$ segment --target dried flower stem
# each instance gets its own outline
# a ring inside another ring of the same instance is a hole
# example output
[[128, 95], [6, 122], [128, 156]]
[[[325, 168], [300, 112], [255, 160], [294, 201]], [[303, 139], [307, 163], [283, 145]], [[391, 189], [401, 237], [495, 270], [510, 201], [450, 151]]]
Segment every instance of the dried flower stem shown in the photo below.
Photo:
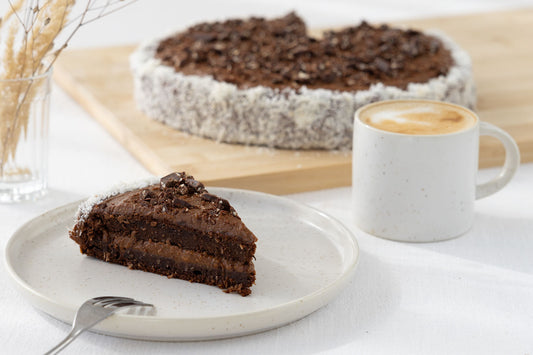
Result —
[[[99, 19], [128, 5], [136, 0], [127, 1], [121, 0], [87, 0], [82, 10], [69, 23], [68, 18], [77, 0], [8, 0], [9, 8], [5, 15], [0, 19], [0, 40], [2, 44], [3, 52], [0, 56], [0, 179], [5, 177], [7, 163], [15, 157], [16, 150], [20, 139], [26, 133], [29, 122], [31, 103], [35, 98], [39, 88], [45, 81], [34, 78], [48, 72], [76, 33], [82, 26]], [[56, 47], [55, 41], [61, 32], [72, 26], [74, 26], [62, 44]]]

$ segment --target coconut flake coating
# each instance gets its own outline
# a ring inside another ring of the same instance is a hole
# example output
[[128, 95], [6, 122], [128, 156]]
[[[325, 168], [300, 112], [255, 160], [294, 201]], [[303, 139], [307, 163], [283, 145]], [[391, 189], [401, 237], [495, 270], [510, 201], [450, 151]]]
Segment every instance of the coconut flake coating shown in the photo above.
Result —
[[93, 207], [98, 204], [102, 202], [110, 197], [130, 191], [148, 186], [159, 182], [159, 178], [155, 177], [151, 177], [139, 180], [130, 182], [121, 182], [113, 186], [106, 190], [96, 194], [87, 199], [86, 201], [82, 202], [78, 208], [75, 218], [77, 222], [78, 221], [82, 222], [86, 220]]

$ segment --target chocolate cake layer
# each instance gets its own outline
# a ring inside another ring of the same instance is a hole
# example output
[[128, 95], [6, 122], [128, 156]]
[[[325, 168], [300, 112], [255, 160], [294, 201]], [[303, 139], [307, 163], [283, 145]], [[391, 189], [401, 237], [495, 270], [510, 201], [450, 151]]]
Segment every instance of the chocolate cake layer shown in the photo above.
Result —
[[96, 248], [106, 253], [110, 250], [133, 250], [174, 260], [176, 263], [185, 262], [206, 268], [223, 268], [230, 271], [243, 272], [249, 272], [253, 271], [253, 265], [251, 261], [243, 262], [221, 258], [207, 254], [203, 252], [188, 250], [175, 246], [148, 240], [139, 240], [127, 234], [123, 234], [101, 230], [88, 230], [87, 232], [90, 237], [84, 240], [79, 243], [82, 250], [88, 250]]
[[280, 89], [290, 88], [298, 89], [304, 86], [310, 89], [325, 89], [343, 91], [367, 90], [372, 84], [379, 83], [405, 89], [409, 83], [422, 83], [441, 75], [446, 75], [453, 64], [451, 54], [439, 39], [412, 29], [406, 30], [390, 27], [386, 25], [372, 26], [365, 22], [336, 31], [326, 31], [321, 38], [310, 37], [306, 32], [305, 23], [293, 12], [284, 17], [271, 20], [255, 17], [245, 20], [228, 20], [223, 22], [201, 23], [162, 41], [156, 51], [156, 56], [165, 64], [186, 75], [210, 75], [216, 80], [234, 84], [241, 88], [248, 88], [260, 85]]
[[173, 278], [183, 279], [188, 281], [217, 286], [230, 292], [237, 292], [244, 296], [251, 293], [250, 288], [255, 280], [255, 271], [252, 263], [246, 266], [238, 263], [222, 260], [199, 253], [181, 250], [177, 247], [166, 247], [153, 242], [137, 241], [129, 237], [108, 235], [104, 238], [99, 240], [92, 240], [91, 245], [81, 245], [82, 253], [109, 262], [126, 266], [131, 269], [143, 270]]
[[[153, 185], [140, 190], [128, 192], [122, 195], [113, 197], [95, 206], [90, 218], [92, 223], [98, 223], [109, 232], [129, 231], [139, 240], [150, 240], [177, 246], [187, 250], [197, 250], [211, 255], [223, 257], [244, 262], [250, 260], [255, 252], [255, 240], [251, 238], [251, 234], [235, 216], [227, 211], [218, 211], [215, 205], [202, 200], [201, 195], [180, 195], [180, 204], [186, 204], [190, 207], [178, 208], [174, 207], [173, 203], [165, 203], [164, 199], [156, 197], [162, 192], [160, 186]], [[154, 196], [147, 200], [140, 195]], [[197, 207], [200, 199], [203, 203], [202, 208]], [[214, 223], [223, 219], [225, 223]]]

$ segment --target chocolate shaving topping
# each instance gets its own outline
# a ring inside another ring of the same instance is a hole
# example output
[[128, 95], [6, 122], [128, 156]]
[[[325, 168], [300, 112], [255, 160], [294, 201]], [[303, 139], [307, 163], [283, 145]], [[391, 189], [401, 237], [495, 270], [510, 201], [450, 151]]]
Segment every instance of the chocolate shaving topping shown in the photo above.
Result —
[[212, 194], [208, 193], [203, 193], [201, 196], [202, 199], [206, 201], [212, 202], [216, 202], [218, 199], [218, 197]]
[[160, 179], [160, 185], [162, 189], [176, 188], [178, 192], [182, 195], [188, 195], [205, 191], [204, 184], [194, 179], [194, 177], [186, 174], [184, 171], [180, 173], [172, 173]]
[[377, 69], [382, 72], [386, 74], [390, 74], [390, 66], [389, 62], [379, 57], [375, 59], [374, 64]]
[[238, 217], [236, 212], [227, 200], [207, 192], [205, 188], [204, 184], [182, 171], [177, 173], [172, 173], [160, 179], [160, 184], [159, 188], [150, 187], [141, 190], [139, 194], [140, 199], [148, 202], [153, 205], [161, 204], [164, 211], [172, 210], [173, 208], [184, 209], [189, 209], [198, 208], [197, 204], [194, 200], [197, 198], [210, 203], [210, 207], [202, 207], [208, 215], [217, 216], [220, 211], [225, 211], [230, 212], [233, 216]]
[[231, 211], [231, 207], [229, 203], [226, 199], [220, 198], [219, 198], [217, 207], [222, 210], [228, 211], [229, 212]]
[[402, 30], [385, 25], [373, 26], [365, 22], [337, 31], [326, 31], [320, 40], [307, 35], [305, 23], [293, 12], [284, 17], [271, 20], [254, 17], [247, 20], [230, 20], [222, 22], [202, 23], [192, 27], [185, 31], [162, 41], [155, 54], [164, 64], [188, 75], [210, 75], [219, 81], [233, 83], [242, 88], [260, 85], [281, 89], [307, 87], [351, 91], [365, 89], [377, 82], [404, 88], [411, 82], [426, 82], [430, 79], [446, 73], [454, 63], [449, 52], [438, 39], [415, 30]]
[[178, 192], [182, 195], [187, 195], [193, 192], [191, 190], [188, 185], [182, 184], [178, 186]]
[[176, 198], [175, 197], [172, 201], [173, 208], [174, 207], [181, 208], [192, 208], [193, 206], [191, 204], [184, 200]]
[[172, 173], [166, 176], [165, 176], [160, 179], [160, 184], [161, 188], [169, 188], [177, 186], [181, 184], [183, 180], [183, 174], [185, 173]]
[[231, 212], [235, 211], [234, 210], [226, 199], [224, 199], [209, 193], [203, 193], [201, 196], [202, 199], [206, 201], [214, 203], [217, 209], [226, 211]]
[[193, 189], [194, 189], [195, 192], [200, 192], [204, 190], [205, 190], [204, 184], [194, 179], [193, 177], [189, 176], [186, 180], [186, 184]]

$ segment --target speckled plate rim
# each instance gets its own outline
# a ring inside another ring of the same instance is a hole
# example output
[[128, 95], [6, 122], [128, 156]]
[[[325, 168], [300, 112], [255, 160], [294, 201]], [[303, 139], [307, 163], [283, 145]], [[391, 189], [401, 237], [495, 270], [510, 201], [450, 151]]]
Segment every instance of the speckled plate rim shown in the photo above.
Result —
[[[175, 318], [164, 318], [141, 315], [120, 313], [103, 321], [93, 328], [92, 331], [108, 335], [136, 339], [162, 341], [190, 341], [220, 339], [252, 334], [276, 328], [298, 320], [326, 305], [345, 287], [355, 272], [359, 259], [359, 248], [354, 234], [340, 222], [334, 218], [314, 208], [287, 198], [254, 191], [225, 188], [210, 188], [211, 192], [222, 196], [230, 194], [279, 203], [313, 214], [327, 221], [338, 230], [345, 247], [349, 246], [351, 257], [343, 262], [344, 270], [334, 281], [306, 295], [264, 310], [239, 313], [217, 317]], [[33, 287], [20, 277], [17, 271], [19, 261], [13, 260], [17, 250], [17, 244], [38, 236], [34, 231], [44, 221], [50, 221], [54, 219], [71, 218], [82, 201], [77, 201], [51, 210], [40, 215], [27, 222], [16, 230], [6, 245], [4, 261], [7, 271], [18, 290], [34, 307], [60, 320], [71, 324], [78, 306], [64, 304], [36, 291]], [[224, 325], [246, 324], [245, 328], [226, 327]], [[207, 325], [212, 328], [220, 329], [214, 332], [207, 330]]]

